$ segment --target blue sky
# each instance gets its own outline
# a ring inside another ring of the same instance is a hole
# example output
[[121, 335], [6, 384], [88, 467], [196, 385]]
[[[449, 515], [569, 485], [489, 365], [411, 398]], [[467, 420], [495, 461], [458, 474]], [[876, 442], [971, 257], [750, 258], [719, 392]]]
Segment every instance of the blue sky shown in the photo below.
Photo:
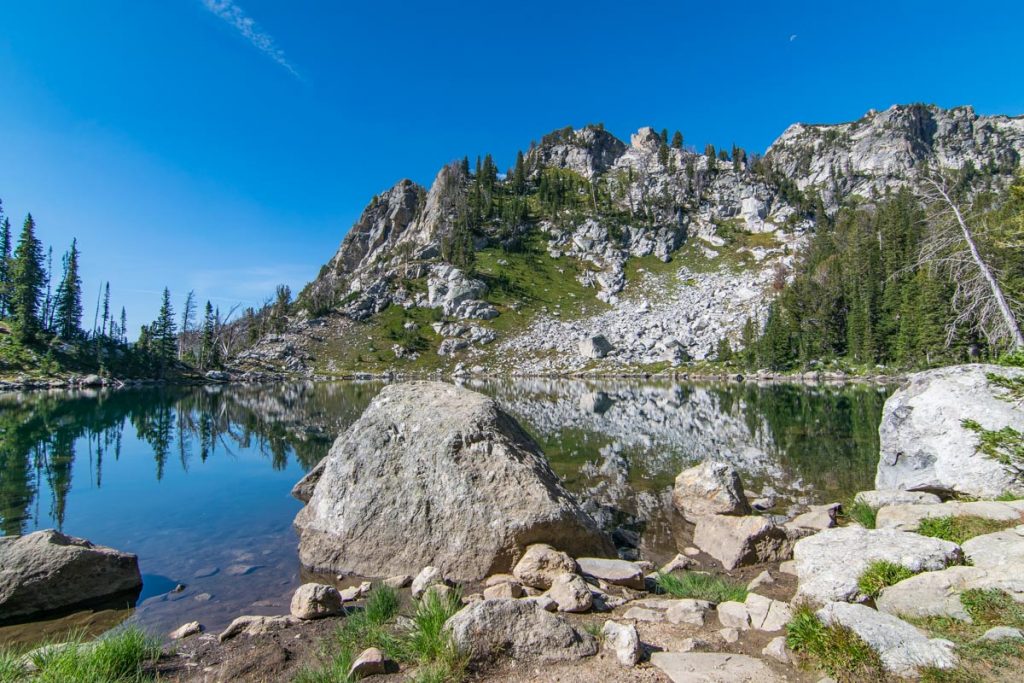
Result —
[[232, 302], [259, 303], [281, 281], [298, 290], [328, 259], [369, 198], [406, 176], [427, 185], [443, 162], [490, 151], [504, 168], [518, 150], [554, 128], [600, 121], [623, 139], [643, 124], [682, 130], [688, 143], [701, 149], [706, 142], [761, 151], [791, 122], [833, 122], [857, 118], [868, 109], [921, 100], [945, 106], [972, 104], [982, 113], [1024, 114], [1020, 45], [1024, 44], [1024, 2], [1000, 2], [722, 3], [706, 2], [616, 3], [609, 2], [411, 3], [272, 2], [268, 0], [89, 1], [0, 2], [0, 197], [17, 228], [28, 210], [58, 257], [76, 235], [83, 253], [88, 322], [101, 280], [111, 280], [114, 303], [126, 305], [133, 328], [155, 316], [162, 286], [170, 286], [178, 306], [189, 288], [226, 309]]

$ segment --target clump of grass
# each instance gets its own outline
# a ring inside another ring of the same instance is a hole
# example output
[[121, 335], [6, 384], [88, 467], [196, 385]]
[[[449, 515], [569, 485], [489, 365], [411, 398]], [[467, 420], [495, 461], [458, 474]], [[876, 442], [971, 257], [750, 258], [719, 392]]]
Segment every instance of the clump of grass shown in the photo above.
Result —
[[1014, 501], [1021, 500], [1024, 496], [1007, 491], [1002, 493], [993, 500], [1003, 502], [1009, 502]]
[[354, 683], [355, 679], [349, 672], [354, 661], [352, 650], [346, 647], [342, 647], [332, 654], [326, 657], [327, 661], [319, 667], [306, 666], [301, 669], [293, 679], [293, 683]]
[[744, 585], [733, 581], [725, 577], [697, 572], [687, 572], [681, 575], [658, 573], [656, 582], [661, 591], [676, 597], [698, 599], [718, 603], [729, 601], [736, 601], [741, 602], [746, 599], [748, 591]]
[[1011, 522], [987, 519], [974, 516], [948, 516], [942, 517], [924, 518], [919, 524], [917, 533], [921, 535], [938, 538], [960, 544], [973, 537], [996, 532], [1017, 525], [1016, 521]]
[[857, 522], [866, 528], [871, 529], [876, 528], [876, 522], [877, 510], [866, 503], [859, 501], [854, 501], [849, 508], [848, 516], [853, 520]]
[[796, 608], [793, 618], [787, 625], [786, 641], [789, 648], [803, 659], [825, 671], [841, 683], [850, 683], [864, 681], [881, 681], [889, 680], [878, 654], [851, 630], [838, 624], [826, 625], [819, 620], [810, 607], [803, 605]]
[[858, 578], [858, 587], [863, 593], [872, 598], [876, 598], [884, 588], [891, 586], [915, 575], [915, 572], [902, 565], [884, 560], [879, 560], [870, 563], [868, 567]]
[[67, 641], [40, 648], [29, 655], [35, 671], [29, 674], [22, 654], [8, 650], [0, 654], [0, 682], [13, 683], [17, 681], [32, 681], [36, 683], [54, 683], [72, 681], [79, 683], [136, 683], [152, 680], [145, 669], [160, 656], [161, 649], [158, 642], [137, 627], [128, 627], [117, 631], [95, 641], [87, 642], [81, 633], [71, 634]]
[[467, 662], [454, 643], [449, 632], [444, 629], [446, 621], [461, 608], [461, 597], [458, 591], [451, 591], [443, 595], [436, 591], [428, 591], [419, 603], [412, 618], [413, 628], [401, 641], [395, 653], [396, 657], [416, 662], [420, 668], [416, 680], [425, 683], [436, 681], [460, 681], [464, 676]]

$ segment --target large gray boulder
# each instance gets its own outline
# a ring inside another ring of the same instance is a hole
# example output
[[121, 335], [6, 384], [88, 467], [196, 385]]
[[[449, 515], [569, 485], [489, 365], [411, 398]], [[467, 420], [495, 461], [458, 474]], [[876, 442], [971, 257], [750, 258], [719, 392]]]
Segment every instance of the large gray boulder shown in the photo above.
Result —
[[[87, 540], [69, 536], [51, 528], [24, 535], [0, 538], [0, 621], [83, 605], [124, 594], [137, 593], [143, 584], [136, 555], [93, 544]], [[134, 603], [134, 595], [128, 601]]]
[[758, 516], [707, 515], [698, 519], [695, 527], [693, 542], [699, 548], [721, 562], [724, 568], [729, 571], [739, 567], [787, 560], [791, 558], [795, 542], [812, 531], [779, 526], [766, 517]]
[[579, 629], [563, 618], [547, 612], [534, 600], [495, 599], [480, 601], [465, 608], [450, 618], [446, 625], [456, 646], [473, 661], [486, 661], [501, 656], [519, 660], [547, 662], [577, 660], [598, 653], [598, 644], [594, 637]]
[[905, 618], [944, 617], [966, 621], [970, 618], [960, 599], [964, 592], [970, 590], [1000, 590], [1012, 596], [1015, 600], [1024, 602], [1024, 573], [1020, 572], [1018, 566], [1004, 565], [995, 567], [955, 566], [939, 571], [923, 572], [884, 589], [875, 601], [879, 610]]
[[575, 555], [615, 553], [610, 543], [562, 485], [533, 440], [492, 399], [472, 391], [439, 382], [412, 382], [385, 387], [361, 416], [334, 444], [310, 501], [294, 520], [300, 535], [299, 556], [303, 565], [316, 569], [370, 576], [418, 573], [423, 566], [435, 566], [448, 580], [475, 581], [496, 573], [509, 573], [531, 543], [547, 543]]
[[795, 569], [798, 577], [797, 600], [805, 600], [820, 604], [836, 601], [852, 602], [864, 599], [858, 586], [858, 579], [873, 561], [883, 560], [901, 565], [915, 572], [940, 570], [963, 560], [963, 554], [959, 546], [951, 542], [907, 532], [888, 529], [872, 530], [855, 527], [842, 527], [825, 530], [798, 541], [794, 548]]
[[997, 430], [1008, 427], [1024, 432], [1024, 411], [1018, 403], [1008, 400], [1006, 390], [992, 384], [986, 376], [992, 374], [1012, 378], [1024, 377], [1024, 370], [979, 364], [943, 368], [911, 375], [906, 384], [886, 401], [880, 428], [881, 452], [875, 483], [877, 489], [899, 489], [950, 492], [984, 498], [993, 498], [1005, 492], [1024, 494], [1024, 478], [998, 462], [978, 452], [978, 434], [962, 426], [963, 419], [974, 420], [987, 430]]

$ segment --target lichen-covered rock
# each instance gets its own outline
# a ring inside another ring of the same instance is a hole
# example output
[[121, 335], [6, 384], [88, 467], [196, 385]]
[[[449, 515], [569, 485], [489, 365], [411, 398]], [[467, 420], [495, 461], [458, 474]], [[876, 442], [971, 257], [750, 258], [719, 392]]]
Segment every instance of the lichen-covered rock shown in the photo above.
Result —
[[689, 522], [695, 522], [702, 516], [717, 514], [736, 515], [749, 515], [751, 510], [745, 495], [739, 474], [730, 464], [720, 461], [706, 461], [682, 471], [676, 478], [672, 497], [675, 507]]
[[840, 527], [822, 531], [797, 542], [794, 548], [795, 569], [798, 577], [797, 600], [803, 599], [820, 604], [836, 601], [856, 601], [863, 598], [857, 580], [873, 561], [883, 560], [901, 565], [915, 572], [940, 570], [963, 560], [963, 551], [952, 542], [897, 530], [872, 530], [856, 527]]
[[1024, 567], [1024, 525], [1019, 525], [1013, 528], [989, 534], [980, 535], [965, 541], [962, 546], [964, 553], [974, 567], [985, 568], [1007, 567], [1011, 569]]
[[513, 658], [518, 660], [547, 662], [577, 660], [597, 653], [598, 647], [596, 640], [589, 634], [578, 629], [563, 618], [545, 611], [535, 600], [498, 599], [481, 601], [466, 607], [448, 620], [446, 627], [457, 647], [473, 661], [488, 661], [500, 656]]
[[1007, 399], [1007, 392], [989, 381], [986, 375], [993, 374], [1010, 378], [1024, 378], [1024, 370], [988, 365], [976, 364], [941, 368], [911, 375], [904, 386], [886, 400], [879, 432], [881, 449], [875, 483], [876, 489], [900, 489], [950, 492], [984, 498], [994, 498], [1005, 492], [1024, 494], [1024, 478], [991, 458], [978, 452], [979, 434], [963, 426], [963, 420], [973, 420], [989, 431], [1008, 427], [1024, 432], [1024, 411], [1017, 402]]
[[954, 501], [945, 503], [931, 504], [911, 504], [891, 505], [880, 508], [876, 515], [876, 529], [889, 528], [910, 531], [916, 530], [923, 519], [949, 517], [975, 517], [994, 521], [1007, 522], [1023, 521], [1021, 511], [1008, 504], [994, 501], [974, 501], [964, 502]]
[[1000, 590], [1024, 603], [1024, 573], [1019, 571], [1019, 566], [1004, 565], [999, 567], [987, 568], [972, 566], [954, 566], [943, 570], [923, 572], [884, 589], [875, 601], [878, 609], [897, 616], [918, 618], [931, 617], [945, 617], [970, 622], [971, 618], [961, 602], [961, 595], [968, 590]]
[[93, 544], [87, 540], [69, 536], [51, 528], [20, 536], [0, 537], [0, 619], [9, 619], [84, 605], [122, 594], [136, 594], [143, 584], [136, 555]]
[[446, 577], [456, 581], [481, 580], [491, 574], [510, 571], [530, 544], [546, 542], [575, 554], [611, 551], [611, 544], [563, 486], [532, 439], [491, 398], [451, 385], [435, 382], [412, 382], [386, 386], [361, 416], [333, 446], [321, 478], [307, 506], [296, 516], [300, 561], [308, 567], [369, 576], [417, 572], [425, 565], [438, 567]]

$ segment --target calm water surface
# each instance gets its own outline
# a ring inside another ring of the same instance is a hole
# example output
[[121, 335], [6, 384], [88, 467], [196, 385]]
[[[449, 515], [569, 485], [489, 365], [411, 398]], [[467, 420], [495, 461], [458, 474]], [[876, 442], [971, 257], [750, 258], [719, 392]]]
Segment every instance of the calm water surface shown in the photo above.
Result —
[[[382, 385], [371, 382], [0, 394], [0, 532], [12, 535], [50, 527], [139, 555], [144, 589], [136, 608], [87, 612], [49, 621], [0, 627], [0, 642], [26, 642], [72, 627], [98, 632], [127, 619], [159, 634], [194, 618], [215, 631], [240, 614], [285, 614], [292, 591], [302, 580], [291, 522], [301, 504], [288, 495], [293, 484], [326, 453], [335, 436], [356, 419]], [[773, 513], [785, 513], [790, 505], [844, 498], [871, 485], [878, 454], [877, 427], [885, 394], [876, 388], [667, 384], [529, 380], [470, 383], [470, 387], [495, 396], [539, 441], [556, 471], [624, 550], [656, 560], [674, 554], [676, 520], [668, 505], [672, 481], [682, 467], [708, 457], [726, 457], [743, 472], [746, 489], [774, 503]]]

